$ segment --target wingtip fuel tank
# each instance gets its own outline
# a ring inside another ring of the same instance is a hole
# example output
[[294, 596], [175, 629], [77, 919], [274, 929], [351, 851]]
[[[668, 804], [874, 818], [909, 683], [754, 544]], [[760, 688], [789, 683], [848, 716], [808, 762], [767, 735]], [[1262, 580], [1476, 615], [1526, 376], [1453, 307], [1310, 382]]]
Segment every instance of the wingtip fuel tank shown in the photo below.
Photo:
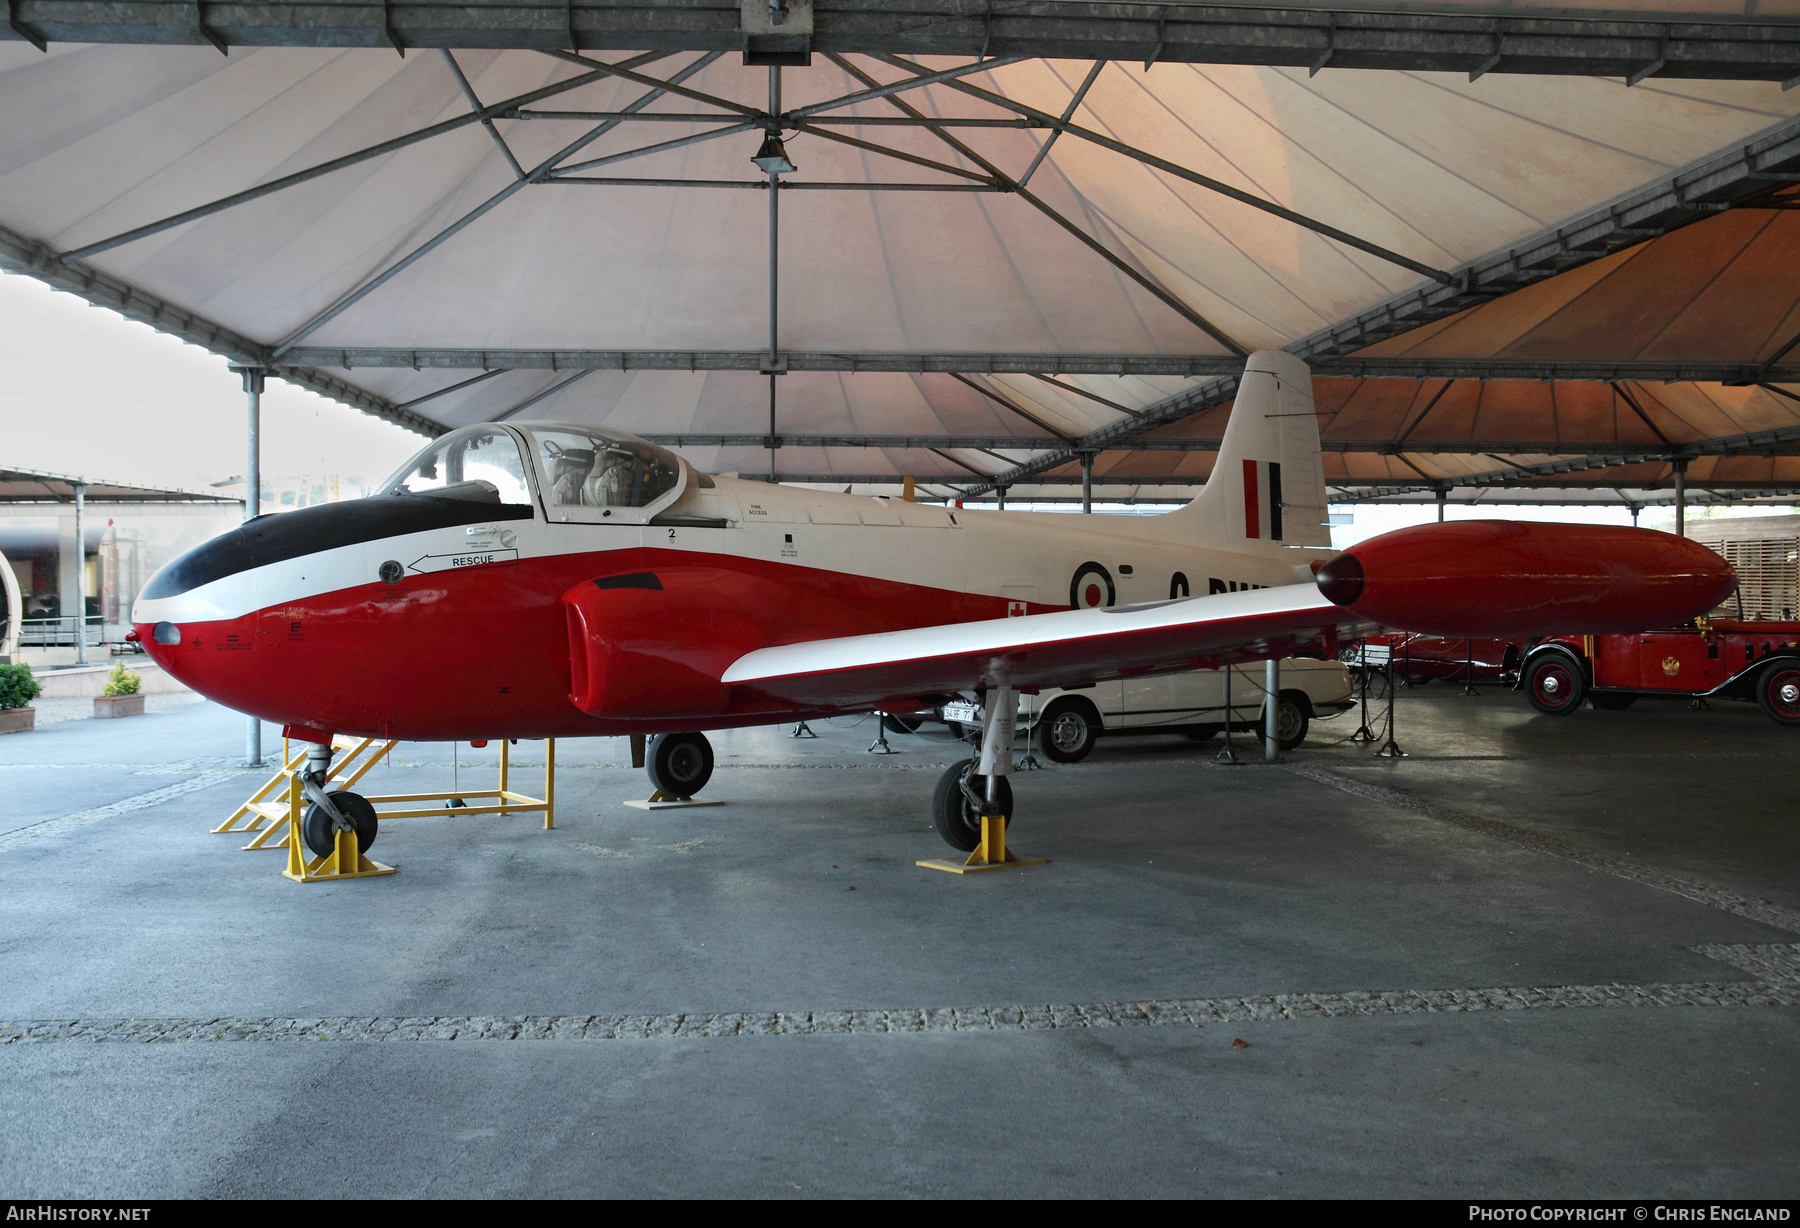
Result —
[[1331, 560], [1318, 572], [1318, 587], [1329, 600], [1370, 621], [1414, 632], [1445, 635], [1509, 636], [1628, 633], [1687, 621], [1715, 607], [1737, 588], [1735, 571], [1717, 553], [1693, 541], [1656, 531], [1618, 526], [1496, 521], [1457, 521], [1409, 527], [1368, 539]]

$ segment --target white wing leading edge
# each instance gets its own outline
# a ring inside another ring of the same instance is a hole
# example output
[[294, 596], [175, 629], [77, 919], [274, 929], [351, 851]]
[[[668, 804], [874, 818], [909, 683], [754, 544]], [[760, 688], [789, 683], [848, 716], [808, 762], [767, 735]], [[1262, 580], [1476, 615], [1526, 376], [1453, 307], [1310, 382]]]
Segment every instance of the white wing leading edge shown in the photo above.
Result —
[[814, 641], [755, 650], [736, 660], [721, 681], [743, 692], [790, 704], [842, 709], [917, 705], [946, 694], [1003, 685], [1019, 688], [1080, 685], [1126, 676], [1149, 675], [1287, 655], [1334, 654], [1336, 632], [1360, 621], [1308, 583], [1126, 607], [1069, 611]]

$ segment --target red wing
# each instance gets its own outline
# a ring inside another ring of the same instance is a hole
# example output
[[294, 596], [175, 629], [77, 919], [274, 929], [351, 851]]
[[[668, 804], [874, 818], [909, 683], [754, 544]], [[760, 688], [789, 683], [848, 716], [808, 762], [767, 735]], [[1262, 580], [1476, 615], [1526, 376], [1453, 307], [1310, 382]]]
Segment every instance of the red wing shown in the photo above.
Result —
[[742, 693], [799, 706], [830, 708], [874, 707], [906, 696], [920, 699], [999, 685], [1027, 688], [1078, 685], [1120, 677], [1216, 667], [1229, 662], [1319, 652], [1330, 647], [1337, 630], [1355, 619], [1309, 583], [1119, 608], [1071, 611], [806, 642], [756, 650], [735, 661], [722, 680]]

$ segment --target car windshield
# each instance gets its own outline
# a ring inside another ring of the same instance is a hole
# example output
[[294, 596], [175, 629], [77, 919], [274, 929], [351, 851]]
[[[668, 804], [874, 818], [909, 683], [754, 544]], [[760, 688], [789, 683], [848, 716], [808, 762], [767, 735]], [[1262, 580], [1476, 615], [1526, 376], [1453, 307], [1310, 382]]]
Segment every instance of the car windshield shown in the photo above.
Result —
[[499, 427], [483, 426], [465, 428], [449, 434], [418, 455], [383, 486], [382, 493], [390, 495], [415, 495], [529, 506], [531, 502], [522, 453], [513, 435]]
[[563, 507], [636, 508], [651, 505], [677, 485], [680, 475], [679, 461], [671, 454], [643, 441], [584, 428], [560, 427], [531, 428], [550, 487], [546, 494], [548, 504]]

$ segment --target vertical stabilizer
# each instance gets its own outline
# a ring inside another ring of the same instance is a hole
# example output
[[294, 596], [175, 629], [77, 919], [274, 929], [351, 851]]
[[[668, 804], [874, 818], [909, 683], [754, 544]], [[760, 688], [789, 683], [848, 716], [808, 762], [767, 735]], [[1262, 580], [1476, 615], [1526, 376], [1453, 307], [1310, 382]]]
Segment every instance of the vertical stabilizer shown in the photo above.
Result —
[[1304, 361], [1283, 351], [1259, 351], [1249, 355], [1212, 475], [1194, 501], [1163, 519], [1174, 534], [1195, 544], [1241, 551], [1269, 546], [1330, 546], [1325, 486], [1310, 369]]

